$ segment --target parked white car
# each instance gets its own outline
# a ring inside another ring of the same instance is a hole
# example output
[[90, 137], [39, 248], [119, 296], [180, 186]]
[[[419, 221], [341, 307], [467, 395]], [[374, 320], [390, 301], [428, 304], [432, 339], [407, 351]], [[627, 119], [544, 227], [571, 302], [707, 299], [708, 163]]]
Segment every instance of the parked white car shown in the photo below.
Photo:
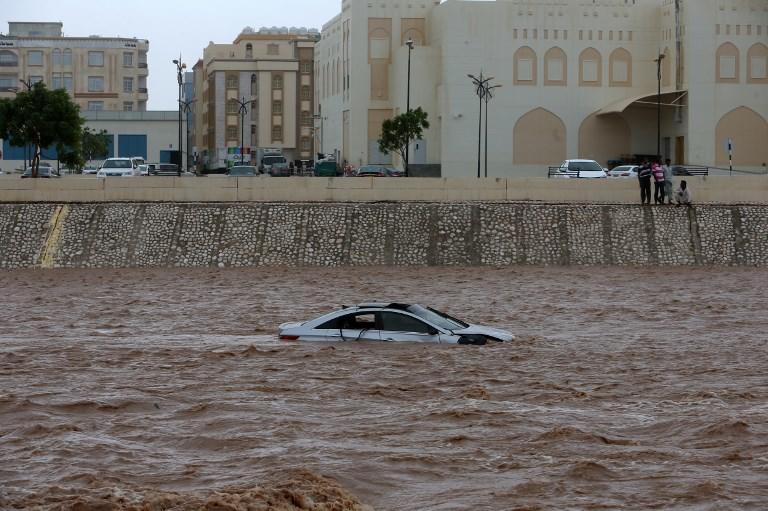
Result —
[[580, 159], [571, 159], [564, 161], [550, 173], [551, 177], [562, 178], [607, 178], [606, 172], [600, 164], [594, 160]]
[[97, 173], [97, 177], [131, 177], [138, 174], [138, 169], [131, 158], [121, 158], [109, 158], [104, 161]]
[[608, 173], [608, 178], [637, 178], [637, 170], [639, 166], [635, 165], [623, 165], [612, 168]]

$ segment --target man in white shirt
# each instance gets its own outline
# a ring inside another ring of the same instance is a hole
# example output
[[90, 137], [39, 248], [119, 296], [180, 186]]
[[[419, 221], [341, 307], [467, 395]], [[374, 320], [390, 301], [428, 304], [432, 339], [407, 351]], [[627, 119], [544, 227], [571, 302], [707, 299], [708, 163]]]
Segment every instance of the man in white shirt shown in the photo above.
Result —
[[680, 185], [675, 194], [676, 201], [678, 206], [682, 205], [691, 206], [692, 202], [692, 198], [690, 190], [687, 187], [687, 183], [685, 180], [681, 180]]

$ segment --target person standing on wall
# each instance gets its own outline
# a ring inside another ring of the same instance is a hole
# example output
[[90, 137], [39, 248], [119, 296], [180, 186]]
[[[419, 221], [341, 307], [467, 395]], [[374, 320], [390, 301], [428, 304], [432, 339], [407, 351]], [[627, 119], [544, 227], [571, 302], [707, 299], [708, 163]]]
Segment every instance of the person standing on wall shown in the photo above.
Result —
[[645, 160], [642, 165], [638, 169], [638, 177], [641, 195], [641, 204], [650, 204], [651, 192], [651, 183], [652, 171], [648, 160]]
[[666, 158], [664, 166], [662, 166], [664, 173], [665, 194], [669, 205], [673, 205], [673, 177], [670, 166], [671, 160]]
[[656, 204], [664, 204], [665, 190], [665, 186], [664, 171], [658, 160], [655, 160], [652, 166], [652, 171], [655, 183], [654, 194], [654, 200]]

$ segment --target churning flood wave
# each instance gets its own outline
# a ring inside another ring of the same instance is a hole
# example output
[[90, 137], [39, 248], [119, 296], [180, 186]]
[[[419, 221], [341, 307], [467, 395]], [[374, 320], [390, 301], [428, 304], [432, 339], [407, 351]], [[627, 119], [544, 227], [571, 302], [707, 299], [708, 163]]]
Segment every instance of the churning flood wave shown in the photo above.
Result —
[[[768, 270], [747, 268], [401, 268], [150, 269], [18, 271], [0, 273], [0, 509], [77, 510], [395, 510], [768, 509]], [[478, 346], [347, 343], [321, 344], [280, 343], [274, 335], [278, 323], [311, 318], [339, 306], [373, 299], [425, 303], [470, 321], [511, 329], [519, 338], [513, 343]]]

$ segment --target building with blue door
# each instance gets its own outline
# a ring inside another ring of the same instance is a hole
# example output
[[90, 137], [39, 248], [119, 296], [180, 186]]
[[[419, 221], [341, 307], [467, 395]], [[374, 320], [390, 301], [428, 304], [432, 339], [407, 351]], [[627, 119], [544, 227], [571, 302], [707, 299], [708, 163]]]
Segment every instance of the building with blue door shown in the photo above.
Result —
[[[178, 151], [178, 111], [123, 112], [119, 111], [86, 111], [80, 113], [86, 120], [85, 125], [95, 131], [105, 130], [110, 140], [107, 157], [125, 157], [140, 156], [148, 162], [168, 162], [172, 153]], [[33, 148], [28, 149], [11, 146], [7, 140], [2, 140], [2, 156], [0, 156], [0, 169], [7, 172], [23, 168], [33, 153]], [[55, 147], [43, 149], [43, 161], [50, 163], [53, 167], [57, 167], [57, 156]], [[88, 163], [99, 164], [100, 160]], [[184, 150], [185, 154], [187, 150], [186, 144]]]

